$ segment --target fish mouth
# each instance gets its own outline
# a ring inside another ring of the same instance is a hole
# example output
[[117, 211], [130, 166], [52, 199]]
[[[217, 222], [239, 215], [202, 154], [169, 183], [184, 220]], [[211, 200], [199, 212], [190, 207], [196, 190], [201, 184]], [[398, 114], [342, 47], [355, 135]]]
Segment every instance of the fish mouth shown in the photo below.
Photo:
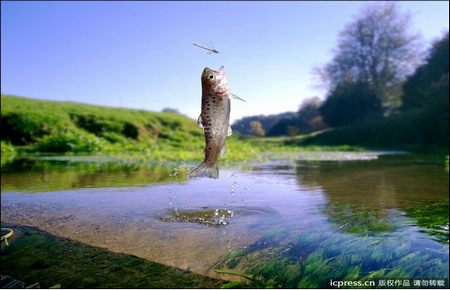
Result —
[[224, 96], [228, 95], [228, 91], [216, 91], [216, 95], [220, 96]]

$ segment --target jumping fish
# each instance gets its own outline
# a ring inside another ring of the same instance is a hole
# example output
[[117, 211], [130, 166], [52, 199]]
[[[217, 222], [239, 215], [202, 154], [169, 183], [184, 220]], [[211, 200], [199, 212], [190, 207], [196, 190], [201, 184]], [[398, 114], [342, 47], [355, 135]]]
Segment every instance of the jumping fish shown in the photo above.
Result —
[[218, 162], [219, 157], [225, 156], [226, 152], [225, 141], [226, 137], [231, 135], [231, 129], [229, 125], [230, 109], [230, 96], [226, 74], [223, 65], [218, 71], [212, 70], [206, 67], [201, 75], [202, 93], [202, 98], [201, 113], [198, 119], [198, 126], [204, 130], [205, 140], [206, 145], [204, 152], [205, 156], [203, 162], [190, 174], [190, 178], [197, 177], [205, 177], [217, 179], [219, 177]]

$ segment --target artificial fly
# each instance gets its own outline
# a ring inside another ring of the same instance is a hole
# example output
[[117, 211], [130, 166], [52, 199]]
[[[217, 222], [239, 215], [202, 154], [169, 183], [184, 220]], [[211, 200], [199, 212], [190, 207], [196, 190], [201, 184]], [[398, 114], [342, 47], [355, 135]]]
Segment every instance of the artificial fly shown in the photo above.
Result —
[[211, 48], [210, 48], [203, 46], [193, 43], [193, 45], [203, 49], [207, 51], [208, 51], [209, 54], [214, 53], [218, 54], [220, 52], [218, 51], [211, 45]]

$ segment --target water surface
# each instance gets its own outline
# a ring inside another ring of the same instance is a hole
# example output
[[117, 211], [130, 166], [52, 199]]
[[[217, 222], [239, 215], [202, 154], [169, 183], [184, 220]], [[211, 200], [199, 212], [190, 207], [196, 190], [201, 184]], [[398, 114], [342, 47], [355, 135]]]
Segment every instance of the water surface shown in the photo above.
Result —
[[111, 160], [84, 159], [68, 157], [25, 160], [2, 169], [1, 221], [37, 227], [53, 234], [111, 250], [129, 254], [212, 277], [238, 279], [239, 275], [218, 273], [213, 270], [225, 270], [234, 273], [246, 273], [265, 286], [284, 287], [327, 287], [328, 279], [372, 279], [381, 278], [404, 279], [443, 279], [448, 284], [448, 172], [442, 164], [411, 155], [388, 155], [379, 157], [379, 153], [335, 153], [314, 152], [300, 154], [290, 159], [279, 159], [253, 164], [235, 164], [221, 170], [219, 180], [201, 179], [187, 180], [184, 164], [124, 164]]

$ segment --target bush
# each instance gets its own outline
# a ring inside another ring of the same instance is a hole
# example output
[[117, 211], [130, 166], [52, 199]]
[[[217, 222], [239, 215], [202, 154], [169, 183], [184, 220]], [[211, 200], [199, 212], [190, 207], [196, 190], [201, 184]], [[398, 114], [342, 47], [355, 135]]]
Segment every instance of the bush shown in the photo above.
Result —
[[107, 132], [103, 134], [101, 136], [109, 142], [114, 144], [117, 143], [122, 144], [126, 144], [130, 142], [130, 140], [125, 137], [124, 136], [117, 133], [111, 132]]
[[379, 118], [382, 114], [382, 109], [381, 102], [377, 95], [373, 93], [368, 84], [364, 83], [351, 83], [342, 85], [334, 89], [327, 98], [320, 109], [320, 111], [326, 123], [332, 126], [343, 126], [371, 119]]
[[57, 153], [72, 152], [76, 153], [83, 152], [87, 153], [92, 152], [99, 151], [108, 143], [94, 135], [77, 130], [73, 131], [66, 131], [62, 132], [52, 135], [46, 136], [40, 140], [35, 144], [35, 150], [42, 152], [50, 152]]
[[24, 114], [13, 113], [2, 117], [1, 127], [2, 131], [2, 139], [6, 139], [16, 145], [26, 145], [31, 143], [50, 132], [50, 127], [48, 124], [49, 122], [40, 114]]
[[2, 165], [7, 163], [11, 161], [15, 158], [16, 154], [16, 151], [13, 146], [9, 143], [3, 142], [2, 140], [1, 145], [1, 163]]

